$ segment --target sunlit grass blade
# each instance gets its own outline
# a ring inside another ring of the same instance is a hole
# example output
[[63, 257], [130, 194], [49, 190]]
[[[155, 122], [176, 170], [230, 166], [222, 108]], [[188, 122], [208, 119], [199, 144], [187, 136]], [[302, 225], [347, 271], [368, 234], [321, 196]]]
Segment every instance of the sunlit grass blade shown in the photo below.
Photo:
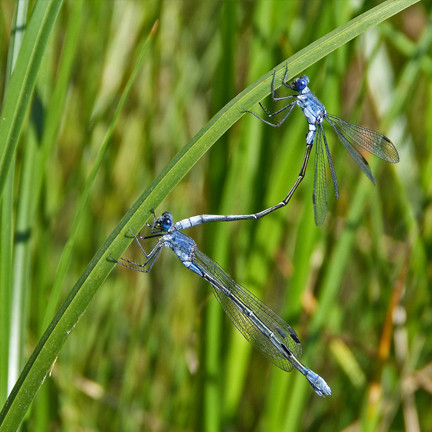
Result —
[[[10, 343], [11, 313], [12, 299], [14, 295], [13, 288], [13, 239], [14, 235], [13, 230], [14, 191], [15, 157], [11, 162], [11, 167], [7, 177], [4, 194], [1, 200], [0, 217], [1, 230], [0, 255], [2, 258], [0, 261], [0, 403], [3, 404], [7, 397], [8, 393], [8, 387], [11, 383], [10, 374], [10, 363], [14, 363], [14, 367], [18, 368], [19, 358], [9, 358]], [[7, 88], [10, 77], [21, 46], [23, 35], [23, 30], [18, 30], [25, 28], [27, 9], [27, 3], [22, 2], [17, 5], [13, 24], [17, 31], [16, 31], [11, 39], [6, 72], [5, 88]], [[20, 344], [21, 340], [17, 340], [14, 344]]]
[[26, 112], [32, 99], [32, 95], [39, 69], [49, 37], [54, 27], [63, 0], [48, 0], [36, 2], [24, 36], [13, 74], [9, 83], [5, 97], [0, 119], [0, 141], [1, 145], [0, 164], [0, 198], [3, 191], [12, 158], [17, 146]]
[[[217, 113], [197, 135], [177, 155], [156, 178], [140, 197], [110, 235], [89, 263], [39, 342], [18, 381], [16, 386], [0, 416], [0, 430], [13, 430], [17, 428], [37, 391], [43, 382], [68, 336], [88, 306], [94, 295], [113, 268], [114, 263], [109, 260], [111, 254], [116, 258], [121, 256], [132, 240], [126, 236], [130, 228], [134, 232], [138, 232], [148, 218], [151, 207], [157, 207], [168, 194], [189, 171], [204, 154], [243, 114], [243, 110], [251, 108], [270, 92], [270, 82], [272, 74], [271, 71], [236, 97]], [[314, 43], [289, 59], [290, 76], [294, 76], [302, 70], [362, 32], [414, 2], [402, 1], [393, 1], [383, 3], [375, 9], [352, 21], [347, 25]], [[277, 71], [278, 80], [283, 75], [285, 61]], [[315, 315], [320, 317], [319, 324], [322, 324], [322, 313]], [[330, 294], [334, 294], [334, 286]], [[299, 398], [301, 406], [303, 398]], [[298, 417], [299, 410], [294, 417]]]

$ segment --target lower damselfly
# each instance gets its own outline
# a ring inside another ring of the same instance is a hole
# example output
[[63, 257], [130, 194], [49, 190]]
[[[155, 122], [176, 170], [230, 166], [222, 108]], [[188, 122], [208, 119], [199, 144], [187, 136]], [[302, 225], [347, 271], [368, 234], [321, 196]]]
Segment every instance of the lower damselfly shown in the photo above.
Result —
[[[146, 259], [143, 264], [138, 264], [123, 258], [119, 261], [115, 261], [125, 267], [138, 271], [147, 273], [151, 270], [163, 247], [168, 247], [175, 253], [183, 265], [211, 284], [215, 296], [232, 322], [249, 342], [277, 366], [286, 371], [290, 371], [295, 368], [304, 375], [317, 394], [324, 397], [331, 395], [331, 390], [324, 379], [300, 362], [302, 351], [301, 343], [295, 331], [280, 317], [259, 299], [235, 281], [216, 263], [199, 250], [194, 240], [180, 231], [181, 227], [191, 226], [192, 217], [174, 224], [170, 213], [166, 212], [159, 218], [154, 217], [150, 235], [144, 237], [133, 235]], [[156, 237], [160, 238], [149, 253], [145, 252], [140, 240], [145, 240]]]

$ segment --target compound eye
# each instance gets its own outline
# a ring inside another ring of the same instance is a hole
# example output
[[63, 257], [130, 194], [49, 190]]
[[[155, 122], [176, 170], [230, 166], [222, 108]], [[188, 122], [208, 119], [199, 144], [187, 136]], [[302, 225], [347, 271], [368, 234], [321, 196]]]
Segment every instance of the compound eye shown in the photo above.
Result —
[[297, 78], [296, 84], [296, 88], [301, 91], [302, 90], [307, 87], [309, 81], [306, 76], [303, 76], [298, 79]]
[[172, 216], [170, 213], [166, 212], [164, 214], [163, 212], [160, 222], [160, 226], [162, 227], [163, 231], [168, 231], [172, 226], [173, 221], [172, 220]]

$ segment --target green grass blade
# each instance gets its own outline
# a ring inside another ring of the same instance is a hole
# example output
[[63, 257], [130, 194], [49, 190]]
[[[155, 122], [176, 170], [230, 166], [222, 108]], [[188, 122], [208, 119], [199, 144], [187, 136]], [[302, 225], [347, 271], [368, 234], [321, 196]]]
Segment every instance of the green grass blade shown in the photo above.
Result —
[[[63, 59], [53, 96], [51, 105], [48, 107], [41, 147], [42, 148], [41, 163], [41, 167], [46, 167], [48, 158], [52, 152], [58, 132], [65, 107], [68, 85], [74, 62], [76, 51], [78, 47], [78, 39], [80, 32], [80, 26], [83, 13], [83, 2], [74, 2], [72, 7], [71, 16], [66, 37], [65, 46], [63, 52]], [[68, 246], [76, 236], [72, 233], [68, 242], [64, 249], [58, 266], [57, 275], [54, 286], [53, 286], [45, 312], [45, 316], [41, 323], [41, 332], [46, 329], [47, 325], [54, 315], [54, 311], [57, 305], [61, 287], [67, 268], [66, 263], [70, 261], [71, 249], [73, 248]], [[36, 193], [40, 194], [44, 177], [43, 170], [40, 170], [40, 175], [37, 180]]]
[[138, 50], [138, 57], [132, 73], [119, 100], [111, 122], [107, 130], [94, 164], [85, 184], [80, 200], [69, 238], [63, 251], [59, 264], [56, 280], [46, 312], [44, 322], [46, 327], [51, 319], [59, 298], [60, 289], [66, 275], [73, 251], [78, 232], [84, 217], [88, 200], [94, 181], [106, 154], [120, 114], [123, 109], [131, 90], [148, 52], [149, 45], [157, 29], [157, 24], [156, 22], [148, 38], [142, 42]]
[[[243, 109], [249, 109], [270, 92], [271, 71], [241, 93], [217, 113], [211, 120], [166, 167], [137, 201], [110, 235], [90, 262], [56, 315], [31, 356], [0, 416], [0, 430], [16, 430], [36, 393], [46, 377], [62, 346], [88, 306], [94, 295], [115, 265], [109, 259], [111, 254], [116, 258], [120, 257], [132, 240], [127, 237], [129, 228], [136, 233], [148, 218], [151, 207], [157, 207], [173, 188], [202, 156], [243, 114]], [[364, 31], [416, 1], [388, 1], [369, 12], [354, 20], [304, 49], [290, 59], [290, 77], [294, 75]], [[279, 81], [284, 71], [283, 63], [277, 73]]]
[[[9, 371], [9, 353], [11, 314], [11, 301], [13, 294], [12, 286], [13, 284], [13, 240], [14, 232], [13, 228], [14, 178], [14, 171], [15, 160], [13, 160], [11, 166], [5, 186], [5, 193], [1, 200], [1, 222], [1, 231], [0, 253], [2, 258], [0, 261], [0, 404], [3, 404], [7, 397], [8, 393]], [[13, 25], [17, 30], [11, 38], [6, 75], [6, 89], [22, 43], [23, 31], [18, 29], [25, 29], [28, 2], [20, 2], [17, 6]]]
[[61, 6], [63, 2], [62, 0], [51, 0], [43, 1], [39, 0], [35, 5], [24, 36], [13, 74], [8, 86], [0, 119], [0, 144], [1, 148], [0, 161], [0, 197], [1, 197], [6, 181], [12, 158], [16, 148], [21, 131], [25, 115], [28, 109], [38, 73], [48, 39], [51, 33]]

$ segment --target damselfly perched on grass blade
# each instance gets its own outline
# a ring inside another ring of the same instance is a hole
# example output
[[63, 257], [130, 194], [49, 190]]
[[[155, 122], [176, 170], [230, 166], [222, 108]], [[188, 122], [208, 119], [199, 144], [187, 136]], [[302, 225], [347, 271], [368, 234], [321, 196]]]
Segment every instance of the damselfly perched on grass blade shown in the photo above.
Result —
[[388, 162], [399, 163], [399, 156], [395, 147], [389, 139], [383, 135], [369, 129], [351, 124], [333, 115], [328, 114], [324, 106], [311, 91], [308, 86], [309, 82], [308, 76], [304, 75], [294, 80], [290, 85], [287, 81], [288, 71], [287, 66], [282, 83], [285, 87], [297, 93], [296, 94], [280, 97], [276, 97], [275, 79], [276, 73], [273, 74], [272, 87], [272, 100], [279, 101], [293, 99], [292, 102], [272, 114], [260, 103], [261, 108], [270, 119], [283, 113], [283, 117], [279, 122], [275, 123], [262, 118], [252, 111], [247, 111], [263, 122], [274, 127], [280, 127], [284, 122], [297, 104], [302, 110], [308, 123], [309, 128], [306, 138], [306, 149], [301, 170], [295, 183], [283, 201], [276, 205], [253, 215], [248, 215], [258, 218], [270, 213], [286, 205], [289, 201], [305, 175], [312, 147], [315, 143], [316, 150], [313, 200], [316, 225], [321, 225], [325, 219], [327, 208], [327, 191], [326, 170], [323, 143], [331, 175], [336, 198], [338, 199], [339, 193], [337, 179], [323, 126], [324, 119], [331, 126], [344, 146], [369, 179], [376, 184], [368, 163], [358, 149], [360, 147]]
[[[222, 268], [199, 250], [194, 240], [178, 230], [190, 226], [194, 218], [189, 218], [174, 224], [170, 213], [164, 212], [160, 218], [154, 218], [151, 235], [143, 237], [133, 235], [147, 260], [142, 264], [137, 264], [121, 257], [122, 262], [116, 261], [125, 267], [142, 272], [150, 272], [163, 247], [169, 247], [185, 266], [211, 284], [215, 296], [232, 322], [243, 335], [254, 347], [260, 351], [278, 367], [286, 371], [290, 371], [295, 368], [304, 375], [317, 394], [324, 397], [331, 395], [331, 389], [321, 377], [299, 361], [302, 351], [300, 341], [295, 331], [280, 317], [259, 299], [232, 279]], [[147, 254], [139, 241], [155, 237], [160, 237], [153, 249]]]

